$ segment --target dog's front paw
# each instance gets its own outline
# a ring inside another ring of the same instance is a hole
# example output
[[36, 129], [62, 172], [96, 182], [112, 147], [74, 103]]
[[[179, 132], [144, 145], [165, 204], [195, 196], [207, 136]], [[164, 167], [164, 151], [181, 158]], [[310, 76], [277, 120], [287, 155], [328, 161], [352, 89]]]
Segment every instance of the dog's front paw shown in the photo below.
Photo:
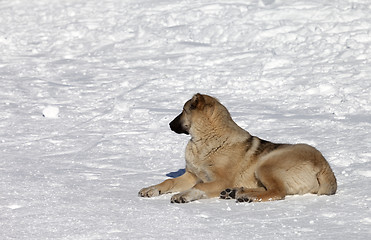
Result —
[[178, 194], [173, 195], [171, 199], [171, 203], [188, 203], [188, 202], [204, 198], [207, 198], [206, 193], [203, 191], [196, 189], [191, 189], [184, 192], [182, 192]]
[[141, 189], [138, 193], [138, 196], [143, 197], [153, 197], [161, 195], [161, 191], [155, 186], [151, 186], [146, 188]]
[[256, 200], [256, 198], [250, 194], [247, 194], [244, 190], [244, 188], [235, 188], [231, 189], [230, 188], [223, 190], [220, 194], [220, 198], [223, 199], [236, 199], [236, 202], [252, 202]]
[[173, 195], [171, 198], [171, 203], [187, 203], [191, 201], [184, 195], [180, 193], [180, 194]]

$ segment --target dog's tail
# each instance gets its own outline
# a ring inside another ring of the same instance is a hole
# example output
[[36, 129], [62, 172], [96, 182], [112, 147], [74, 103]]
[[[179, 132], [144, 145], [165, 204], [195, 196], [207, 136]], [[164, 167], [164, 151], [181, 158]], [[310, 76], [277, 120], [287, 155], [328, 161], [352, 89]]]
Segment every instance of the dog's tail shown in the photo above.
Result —
[[321, 154], [322, 159], [323, 158], [325, 165], [322, 169], [317, 175], [317, 179], [319, 183], [319, 189], [317, 194], [320, 195], [332, 195], [336, 193], [337, 187], [337, 181], [333, 172], [331, 168], [328, 163]]

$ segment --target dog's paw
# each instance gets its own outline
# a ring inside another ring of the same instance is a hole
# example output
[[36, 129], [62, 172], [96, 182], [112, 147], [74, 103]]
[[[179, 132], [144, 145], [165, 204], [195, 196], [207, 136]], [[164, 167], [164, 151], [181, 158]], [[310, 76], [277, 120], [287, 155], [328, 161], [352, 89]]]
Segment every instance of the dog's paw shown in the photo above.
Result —
[[237, 189], [232, 189], [228, 188], [224, 190], [220, 193], [220, 198], [223, 199], [235, 199]]
[[177, 194], [176, 194], [171, 197], [171, 203], [187, 203], [196, 200], [200, 199], [207, 198], [206, 194], [202, 191], [197, 189], [191, 189]]
[[256, 192], [250, 191], [244, 191], [244, 189], [241, 189], [243, 190], [237, 192], [235, 196], [236, 200], [236, 202], [245, 202], [249, 203], [257, 201]]
[[229, 188], [227, 189], [226, 189], [220, 193], [220, 198], [223, 199], [236, 199], [236, 202], [250, 202], [248, 203], [255, 201], [256, 198], [252, 195], [245, 192], [244, 189], [245, 188], [235, 188], [231, 189]]
[[161, 195], [161, 191], [154, 186], [149, 187], [141, 189], [138, 193], [138, 196], [143, 197], [153, 197]]
[[228, 188], [224, 190], [220, 193], [220, 198], [223, 199], [235, 199], [236, 189], [232, 189]]
[[171, 198], [171, 203], [187, 203], [191, 201], [185, 196], [181, 194], [175, 194], [177, 195], [173, 195]]
[[248, 196], [241, 196], [236, 198], [236, 202], [245, 202], [250, 203], [254, 201], [254, 200], [255, 199]]

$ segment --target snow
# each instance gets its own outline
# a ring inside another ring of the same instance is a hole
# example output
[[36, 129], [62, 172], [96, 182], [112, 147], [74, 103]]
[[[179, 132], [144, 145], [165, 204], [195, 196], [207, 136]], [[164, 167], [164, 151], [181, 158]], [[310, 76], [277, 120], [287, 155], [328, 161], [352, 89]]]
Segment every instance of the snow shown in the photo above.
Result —
[[[371, 116], [371, 5], [369, 0], [347, 0], [329, 1], [307, 0], [196, 1], [144, 0], [56, 1], [50, 0], [0, 1], [0, 103], [2, 112], [0, 119], [0, 233], [1, 239], [196, 239], [245, 239], [368, 239], [371, 234], [371, 140], [370, 136]], [[170, 204], [170, 194], [150, 199], [138, 198], [137, 193], [142, 188], [181, 174], [184, 167], [184, 150], [188, 137], [171, 132], [167, 125], [181, 110], [184, 102], [197, 92], [214, 95], [229, 109], [235, 121], [252, 134], [271, 141], [295, 143], [304, 142], [314, 145], [326, 156], [338, 179], [338, 193], [333, 196], [292, 196], [283, 201], [250, 204], [216, 199], [199, 200], [188, 204]], [[44, 111], [49, 105], [53, 110], [49, 116]]]
[[59, 110], [59, 108], [55, 106], [51, 106], [49, 105], [45, 107], [42, 112], [44, 117], [49, 118], [58, 118]]

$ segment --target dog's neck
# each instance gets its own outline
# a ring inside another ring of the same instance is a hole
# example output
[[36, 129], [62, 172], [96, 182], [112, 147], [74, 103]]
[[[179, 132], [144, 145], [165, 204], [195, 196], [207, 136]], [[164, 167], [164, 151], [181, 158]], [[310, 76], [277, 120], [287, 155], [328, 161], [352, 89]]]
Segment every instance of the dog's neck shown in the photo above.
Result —
[[233, 124], [216, 124], [220, 127], [216, 127], [210, 124], [205, 128], [199, 128], [195, 127], [191, 133], [191, 139], [190, 141], [197, 145], [204, 147], [211, 146], [215, 147], [216, 146], [226, 144], [231, 144], [239, 142], [242, 142], [251, 137], [249, 133], [240, 127], [232, 120]]

